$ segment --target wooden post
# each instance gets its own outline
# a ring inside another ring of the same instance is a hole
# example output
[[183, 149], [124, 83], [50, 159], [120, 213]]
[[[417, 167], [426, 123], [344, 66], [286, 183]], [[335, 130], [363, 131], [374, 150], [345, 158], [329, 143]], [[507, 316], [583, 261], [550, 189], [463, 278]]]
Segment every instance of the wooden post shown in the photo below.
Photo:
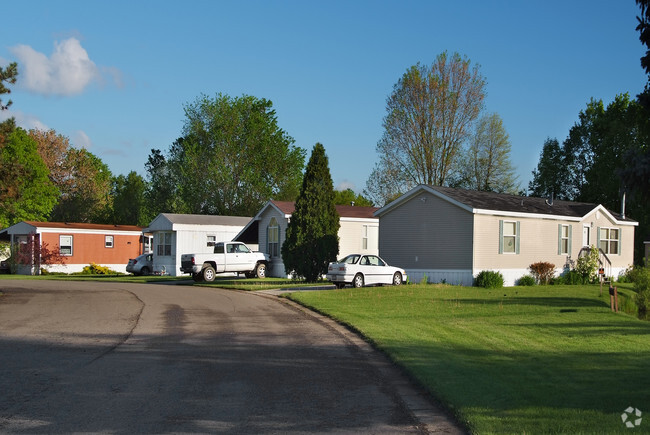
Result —
[[618, 303], [617, 292], [617, 288], [610, 285], [609, 287], [610, 299], [610, 306], [612, 311], [617, 312], [618, 312]]
[[615, 312], [617, 312], [619, 311], [618, 302], [617, 293], [617, 289], [618, 288], [614, 287], [614, 296], [615, 308]]

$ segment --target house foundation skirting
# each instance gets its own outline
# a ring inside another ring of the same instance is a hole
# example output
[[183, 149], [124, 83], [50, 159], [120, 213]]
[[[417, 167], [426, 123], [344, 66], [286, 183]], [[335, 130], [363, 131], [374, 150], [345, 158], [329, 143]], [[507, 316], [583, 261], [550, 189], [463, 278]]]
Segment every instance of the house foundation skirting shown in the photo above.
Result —
[[445, 283], [453, 285], [472, 286], [473, 284], [473, 279], [472, 270], [469, 269], [465, 270], [453, 269], [449, 270], [435, 269], [407, 269], [406, 271], [408, 275], [409, 282], [414, 284], [423, 282], [426, 275], [426, 283]]

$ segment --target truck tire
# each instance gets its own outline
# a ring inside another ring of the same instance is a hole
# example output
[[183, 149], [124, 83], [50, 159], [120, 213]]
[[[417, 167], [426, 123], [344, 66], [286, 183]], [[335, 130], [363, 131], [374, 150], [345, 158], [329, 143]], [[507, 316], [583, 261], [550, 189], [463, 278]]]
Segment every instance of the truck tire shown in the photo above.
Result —
[[207, 265], [209, 266], [204, 267], [202, 271], [203, 278], [206, 282], [210, 282], [214, 281], [216, 276], [215, 269], [211, 266]]
[[255, 270], [255, 274], [257, 278], [262, 279], [266, 277], [266, 264], [262, 263], [258, 263], [256, 266]]

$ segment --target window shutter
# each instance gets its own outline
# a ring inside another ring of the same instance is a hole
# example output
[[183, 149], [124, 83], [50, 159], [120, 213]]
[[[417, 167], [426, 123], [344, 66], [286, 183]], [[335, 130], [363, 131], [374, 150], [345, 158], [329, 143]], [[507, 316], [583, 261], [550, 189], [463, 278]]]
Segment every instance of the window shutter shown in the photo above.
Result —
[[622, 237], [622, 228], [619, 228], [618, 231], [618, 255], [620, 256], [622, 251], [621, 247]]
[[515, 241], [516, 245], [515, 250], [516, 254], [519, 254], [520, 252], [520, 221], [517, 221], [516, 224], [516, 234]]
[[597, 227], [596, 229], [597, 233], [596, 242], [596, 248], [599, 249], [600, 249], [600, 236], [601, 230], [600, 232], [600, 227]]
[[269, 227], [267, 224], [266, 231], [266, 253], [270, 256], [271, 256], [269, 238]]
[[499, 220], [499, 254], [503, 254], [503, 220]]
[[569, 225], [568, 228], [568, 238], [569, 236], [568, 243], [568, 254], [571, 255], [572, 251], [572, 225]]
[[557, 250], [558, 255], [561, 255], [562, 253], [562, 224], [558, 224], [558, 252]]

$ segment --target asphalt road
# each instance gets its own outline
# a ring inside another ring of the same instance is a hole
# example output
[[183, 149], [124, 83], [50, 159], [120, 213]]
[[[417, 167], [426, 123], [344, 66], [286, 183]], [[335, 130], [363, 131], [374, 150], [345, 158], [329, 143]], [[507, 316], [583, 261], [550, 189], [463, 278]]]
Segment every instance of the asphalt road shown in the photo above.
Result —
[[381, 356], [353, 334], [330, 321], [272, 297], [240, 292], [188, 286], [74, 282], [0, 280], [0, 375], [0, 433], [12, 433], [390, 433], [457, 432], [457, 428]]

